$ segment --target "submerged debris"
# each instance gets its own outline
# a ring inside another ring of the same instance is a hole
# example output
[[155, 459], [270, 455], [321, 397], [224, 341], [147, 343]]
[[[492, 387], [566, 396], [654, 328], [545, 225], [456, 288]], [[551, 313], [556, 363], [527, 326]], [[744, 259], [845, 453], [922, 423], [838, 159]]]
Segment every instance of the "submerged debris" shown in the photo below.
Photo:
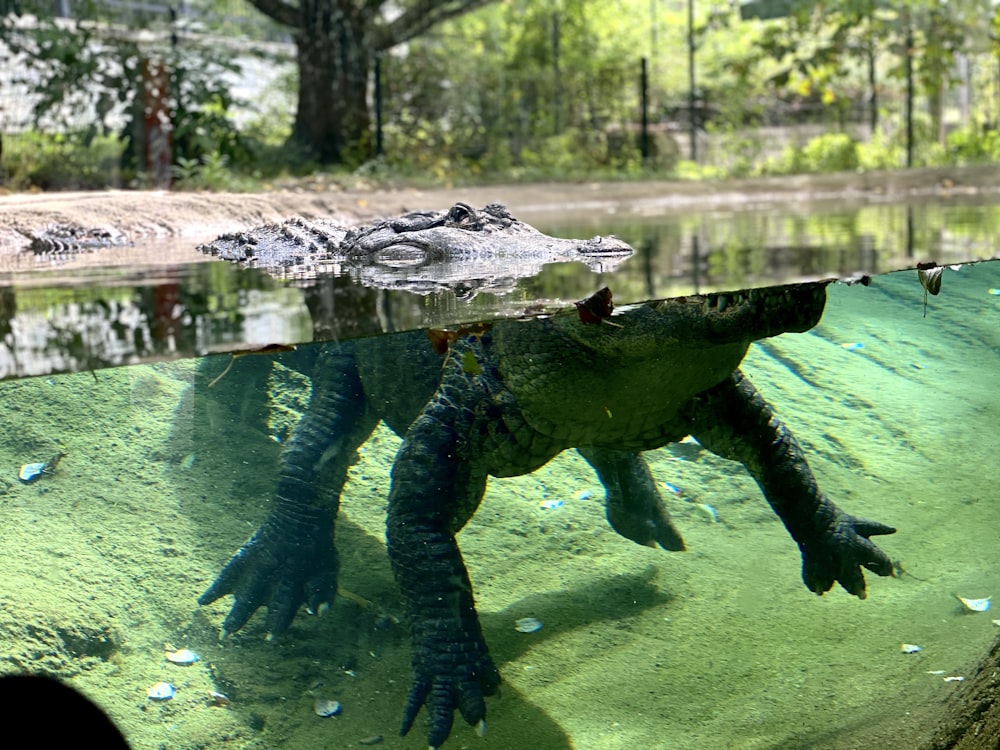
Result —
[[172, 663], [181, 666], [190, 666], [199, 660], [198, 655], [189, 649], [184, 648], [182, 649], [166, 651], [165, 658]]
[[18, 475], [20, 480], [25, 483], [30, 483], [38, 479], [45, 474], [50, 474], [54, 472], [60, 461], [66, 454], [62, 452], [57, 452], [47, 462], [25, 464], [21, 467]]
[[972, 599], [963, 597], [955, 593], [955, 596], [963, 605], [968, 611], [975, 612], [985, 612], [989, 610], [991, 605], [991, 597]]
[[325, 718], [333, 717], [339, 715], [342, 710], [342, 706], [340, 702], [335, 700], [317, 697], [314, 703], [314, 713], [318, 716]]
[[711, 504], [695, 502], [694, 504], [706, 517], [711, 525], [712, 524], [720, 523], [720, 517], [717, 510]]
[[245, 356], [254, 355], [273, 355], [281, 353], [296, 351], [296, 345], [276, 344], [268, 344], [263, 346], [231, 352], [231, 357], [225, 369], [207, 385], [208, 388], [212, 388], [228, 374], [237, 359]]
[[37, 479], [42, 475], [45, 465], [44, 463], [30, 463], [22, 466], [19, 473], [19, 478], [22, 482], [29, 483]]
[[174, 686], [166, 682], [158, 682], [151, 686], [147, 690], [147, 696], [149, 700], [158, 701], [166, 701], [172, 699], [176, 693]]
[[542, 620], [532, 617], [524, 617], [515, 621], [515, 630], [522, 633], [533, 633], [539, 631], [543, 626]]

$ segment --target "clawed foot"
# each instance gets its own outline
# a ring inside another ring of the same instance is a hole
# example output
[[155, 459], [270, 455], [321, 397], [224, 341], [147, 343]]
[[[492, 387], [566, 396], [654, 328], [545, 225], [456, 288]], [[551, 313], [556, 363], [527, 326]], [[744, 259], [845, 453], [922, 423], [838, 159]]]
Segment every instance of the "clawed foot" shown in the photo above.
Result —
[[657, 502], [641, 509], [643, 512], [635, 512], [633, 508], [607, 506], [607, 516], [609, 523], [618, 534], [641, 545], [652, 547], [659, 546], [668, 551], [683, 551], [685, 546], [682, 536], [673, 524], [662, 500], [657, 497]]
[[404, 711], [400, 735], [407, 735], [422, 707], [426, 707], [429, 718], [428, 743], [430, 748], [439, 748], [450, 735], [456, 709], [481, 737], [485, 735], [485, 696], [496, 694], [500, 681], [499, 672], [485, 650], [485, 645], [453, 643], [449, 646], [443, 639], [437, 646], [426, 644], [415, 644], [414, 664], [415, 676]]
[[862, 567], [881, 576], [892, 576], [894, 568], [892, 560], [870, 540], [871, 536], [895, 533], [895, 528], [878, 522], [855, 517], [836, 509], [827, 528], [822, 531], [817, 539], [800, 542], [803, 558], [803, 580], [810, 590], [820, 595], [830, 590], [836, 581], [847, 591], [862, 599], [866, 598], [866, 585]]
[[267, 606], [266, 627], [269, 639], [287, 629], [301, 605], [305, 604], [311, 613], [323, 614], [335, 597], [338, 568], [336, 552], [333, 546], [331, 524], [305, 533], [291, 534], [270, 526], [266, 523], [233, 555], [214, 582], [198, 599], [199, 605], [207, 605], [228, 594], [233, 594], [235, 600], [222, 625], [222, 638], [241, 629], [259, 607]]

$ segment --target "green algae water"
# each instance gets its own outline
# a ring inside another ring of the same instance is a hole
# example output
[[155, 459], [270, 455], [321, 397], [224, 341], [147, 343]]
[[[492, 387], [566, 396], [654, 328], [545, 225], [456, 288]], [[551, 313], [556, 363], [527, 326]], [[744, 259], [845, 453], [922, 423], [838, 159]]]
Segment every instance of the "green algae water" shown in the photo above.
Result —
[[[868, 575], [868, 599], [862, 602], [837, 588], [819, 598], [802, 585], [798, 550], [744, 468], [686, 442], [644, 454], [689, 548], [681, 554], [637, 546], [614, 533], [604, 520], [601, 486], [583, 460], [568, 451], [531, 476], [491, 480], [483, 504], [458, 539], [471, 574], [484, 633], [504, 680], [500, 696], [487, 699], [488, 737], [481, 741], [459, 718], [446, 747], [623, 749], [642, 748], [916, 748], [927, 740], [947, 703], [999, 630], [1000, 609], [971, 613], [957, 598], [1000, 597], [1000, 503], [1000, 261], [945, 269], [940, 294], [927, 298], [913, 269], [873, 277], [868, 285], [832, 283], [823, 320], [808, 333], [782, 335], [753, 345], [741, 367], [799, 440], [823, 491], [846, 512], [892, 524], [899, 532], [875, 540], [899, 565], [896, 578]], [[337, 534], [343, 596], [324, 618], [300, 612], [287, 634], [267, 643], [261, 614], [222, 644], [217, 634], [232, 599], [199, 608], [195, 600], [269, 512], [279, 451], [308, 403], [310, 380], [279, 356], [240, 357], [218, 386], [207, 388], [230, 361], [223, 355], [2, 382], [6, 434], [0, 442], [0, 673], [38, 673], [66, 680], [104, 707], [135, 748], [347, 748], [382, 737], [380, 748], [425, 748], [423, 717], [406, 739], [397, 733], [410, 679], [409, 638], [384, 548], [384, 519], [390, 467], [400, 439], [383, 426], [362, 446], [344, 491]], [[64, 453], [55, 468], [28, 484], [18, 480], [19, 467]], [[317, 697], [341, 702], [340, 716], [321, 719], [314, 710]], [[175, 686], [171, 701], [151, 701], [146, 691], [161, 681]], [[200, 658], [186, 667], [168, 661], [165, 654], [186, 647]], [[519, 632], [515, 622], [528, 617], [542, 621], [539, 631]]]

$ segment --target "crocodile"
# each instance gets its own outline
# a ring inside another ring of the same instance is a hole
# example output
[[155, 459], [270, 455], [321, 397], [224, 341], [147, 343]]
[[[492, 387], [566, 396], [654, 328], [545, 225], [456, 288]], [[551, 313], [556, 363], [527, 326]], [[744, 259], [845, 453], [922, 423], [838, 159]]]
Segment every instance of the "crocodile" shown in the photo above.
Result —
[[847, 514], [820, 491], [799, 444], [739, 368], [751, 342], [783, 333], [807, 331], [819, 321], [825, 305], [825, 282], [724, 294], [695, 295], [613, 309], [608, 297], [548, 316], [506, 320], [457, 332], [443, 358], [420, 332], [328, 344], [321, 349], [310, 406], [282, 455], [274, 509], [198, 600], [204, 605], [232, 593], [235, 600], [221, 627], [224, 634], [240, 629], [257, 609], [266, 605], [269, 636], [285, 630], [303, 603], [313, 612], [326, 609], [336, 592], [337, 556], [332, 540], [335, 510], [354, 454], [381, 418], [404, 438], [391, 472], [386, 545], [406, 609], [412, 642], [413, 682], [404, 708], [401, 734], [409, 733], [423, 707], [429, 716], [428, 743], [436, 749], [450, 736], [456, 711], [480, 732], [485, 731], [486, 697], [497, 691], [501, 679], [479, 624], [470, 581], [455, 538], [480, 504], [488, 476], [515, 476], [535, 471], [564, 449], [577, 448], [595, 468], [606, 486], [608, 519], [623, 536], [676, 551], [684, 542], [671, 522], [640, 453], [692, 436], [716, 455], [743, 463], [801, 551], [803, 582], [820, 596], [838, 583], [851, 595], [866, 598], [865, 569], [886, 577], [894, 572], [893, 562], [869, 537], [896, 532], [893, 527]]
[[356, 227], [347, 227], [331, 219], [295, 219], [223, 235], [198, 247], [202, 252], [251, 268], [258, 268], [280, 277], [309, 278], [328, 273], [347, 275], [365, 286], [383, 289], [401, 289], [422, 294], [450, 290], [465, 299], [483, 291], [502, 294], [512, 291], [518, 278], [537, 275], [544, 263], [579, 261], [598, 273], [611, 271], [635, 252], [630, 245], [612, 236], [578, 240], [552, 237], [513, 217], [503, 205], [494, 203], [477, 210], [464, 203], [457, 203], [447, 210], [414, 212]]
[[[266, 629], [270, 635], [285, 631], [303, 603], [312, 612], [325, 610], [336, 593], [339, 564], [333, 537], [340, 496], [357, 451], [381, 420], [401, 437], [439, 386], [444, 357], [432, 347], [423, 331], [386, 336], [326, 343], [281, 356], [281, 363], [308, 375], [313, 380], [309, 406], [282, 452], [271, 512], [256, 532], [236, 552], [198, 602], [206, 604], [232, 593], [235, 600], [221, 627], [224, 635], [241, 629], [258, 608], [267, 605]], [[612, 237], [576, 240], [551, 237], [512, 217], [504, 207], [494, 203], [478, 211], [460, 202], [446, 211], [413, 213], [353, 229], [330, 222], [296, 220], [219, 237], [201, 250], [232, 262], [266, 268], [272, 273], [334, 255], [360, 263], [402, 262], [420, 254], [422, 268], [409, 267], [407, 279], [433, 278], [438, 288], [448, 288], [460, 296], [469, 290], [471, 275], [463, 272], [457, 285], [437, 272], [443, 263], [461, 269], [473, 262], [518, 258], [521, 273], [543, 262], [582, 261], [596, 269], [619, 262], [634, 252], [629, 244]], [[639, 544], [681, 551], [685, 545], [641, 455], [609, 448], [581, 446], [580, 452], [604, 484], [606, 517], [614, 531]], [[246, 400], [260, 400], [264, 387], [245, 387], [245, 380], [232, 388], [241, 414], [259, 414], [260, 410]], [[385, 377], [397, 372], [400, 361], [408, 364], [408, 378]]]
[[[235, 600], [222, 625], [223, 637], [241, 629], [260, 606], [267, 606], [265, 626], [270, 638], [286, 630], [303, 603], [311, 613], [324, 612], [335, 597], [340, 563], [334, 543], [335, 521], [349, 468], [357, 461], [357, 451], [381, 420], [401, 437], [439, 387], [445, 356], [437, 352], [423, 331], [319, 345], [314, 363], [296, 363], [299, 369], [311, 373], [312, 387], [309, 405], [281, 453], [271, 512], [244, 545], [232, 556], [214, 582], [198, 599], [203, 606], [231, 593]], [[669, 512], [644, 460], [638, 453], [596, 446], [579, 448], [579, 453], [594, 469], [605, 488], [605, 513], [610, 526], [620, 535], [638, 544], [674, 551], [684, 550], [684, 541], [670, 519]], [[386, 377], [397, 372], [401, 362], [406, 362], [407, 378]]]
[[72, 223], [57, 223], [47, 225], [41, 229], [23, 233], [30, 242], [28, 249], [39, 255], [70, 255], [78, 253], [92, 252], [106, 248], [128, 246], [131, 242], [128, 237], [113, 227], [87, 227]]

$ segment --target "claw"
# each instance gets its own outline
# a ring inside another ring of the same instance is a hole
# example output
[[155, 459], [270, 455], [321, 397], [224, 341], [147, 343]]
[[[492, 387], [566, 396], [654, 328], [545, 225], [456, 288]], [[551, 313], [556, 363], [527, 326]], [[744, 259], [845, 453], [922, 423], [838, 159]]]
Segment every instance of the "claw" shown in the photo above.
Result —
[[481, 719], [475, 726], [475, 730], [477, 735], [485, 738], [486, 732], [486, 724], [485, 719]]

